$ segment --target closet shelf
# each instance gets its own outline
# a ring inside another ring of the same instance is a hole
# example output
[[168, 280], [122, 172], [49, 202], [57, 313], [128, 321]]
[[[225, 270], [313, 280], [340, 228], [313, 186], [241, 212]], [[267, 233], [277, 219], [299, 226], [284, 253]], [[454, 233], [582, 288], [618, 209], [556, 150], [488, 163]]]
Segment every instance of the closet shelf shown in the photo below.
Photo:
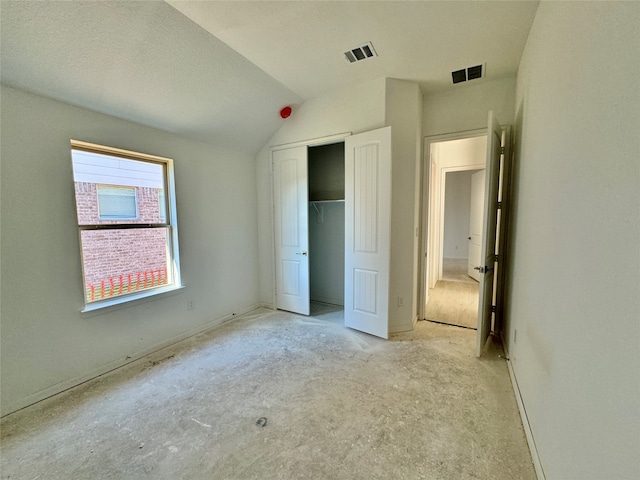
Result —
[[338, 199], [334, 200], [310, 200], [309, 203], [315, 204], [334, 203], [344, 203], [345, 200], [343, 199]]

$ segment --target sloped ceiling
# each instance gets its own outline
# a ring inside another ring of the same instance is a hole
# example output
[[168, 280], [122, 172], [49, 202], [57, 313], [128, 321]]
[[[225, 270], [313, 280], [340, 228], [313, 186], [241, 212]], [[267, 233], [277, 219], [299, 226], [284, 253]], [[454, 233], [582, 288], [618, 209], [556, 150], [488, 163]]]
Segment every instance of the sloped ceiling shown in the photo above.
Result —
[[[166, 0], [172, 5], [276, 79], [306, 99], [317, 97], [327, 91], [352, 85], [374, 78], [397, 78], [419, 82], [424, 92], [432, 92], [452, 87], [451, 72], [457, 69], [487, 63], [487, 80], [514, 76], [538, 5], [537, 1], [342, 1], [228, 1], [200, 2], [177, 0]], [[379, 57], [350, 65], [345, 59], [343, 52], [369, 41], [373, 42]]]
[[[30, 1], [1, 1], [0, 6], [1, 79], [4, 84], [231, 149], [251, 153], [257, 152], [284, 122], [277, 114], [284, 105], [296, 105], [325, 93], [376, 78], [390, 77], [418, 81], [426, 93], [465, 86], [451, 84], [450, 71], [486, 62], [486, 78], [473, 81], [481, 82], [515, 75], [538, 2], [339, 1], [203, 1]], [[380, 57], [349, 65], [341, 52], [371, 40]]]
[[256, 153], [283, 123], [277, 113], [284, 105], [302, 103], [301, 98], [219, 40], [164, 2], [105, 1], [2, 1], [0, 7], [1, 29], [1, 74], [3, 83], [100, 112], [201, 140], [234, 150]]

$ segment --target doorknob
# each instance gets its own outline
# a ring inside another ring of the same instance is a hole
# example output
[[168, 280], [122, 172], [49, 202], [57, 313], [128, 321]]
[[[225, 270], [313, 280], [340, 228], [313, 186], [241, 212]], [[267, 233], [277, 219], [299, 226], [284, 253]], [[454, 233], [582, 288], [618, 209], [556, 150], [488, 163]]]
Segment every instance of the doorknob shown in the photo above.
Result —
[[469, 235], [468, 240], [471, 240], [473, 238], [470, 236]]
[[488, 267], [478, 266], [473, 268], [475, 269], [473, 270], [477, 270], [481, 273], [489, 273], [493, 271], [494, 271], [494, 267]]
[[308, 252], [306, 251], [302, 251], [304, 252], [296, 252], [296, 256], [297, 255], [307, 256], [308, 254]]

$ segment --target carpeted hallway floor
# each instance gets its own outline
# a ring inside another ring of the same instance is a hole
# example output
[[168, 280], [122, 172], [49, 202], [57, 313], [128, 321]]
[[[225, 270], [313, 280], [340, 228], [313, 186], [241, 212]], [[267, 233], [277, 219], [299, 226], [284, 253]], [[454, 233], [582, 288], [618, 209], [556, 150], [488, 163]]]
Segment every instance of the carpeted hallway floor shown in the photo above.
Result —
[[504, 358], [499, 345], [492, 345], [481, 360], [474, 357], [475, 331], [418, 321], [414, 332], [394, 335], [389, 342], [343, 327], [342, 311], [330, 306], [314, 304], [311, 317], [261, 309], [2, 419], [1, 479], [472, 479], [536, 479]]
[[442, 279], [437, 282], [434, 288], [429, 289], [429, 299], [426, 306], [425, 315], [427, 320], [475, 329], [477, 327], [479, 283], [467, 275], [467, 259], [454, 259], [444, 258], [443, 263], [443, 272]]

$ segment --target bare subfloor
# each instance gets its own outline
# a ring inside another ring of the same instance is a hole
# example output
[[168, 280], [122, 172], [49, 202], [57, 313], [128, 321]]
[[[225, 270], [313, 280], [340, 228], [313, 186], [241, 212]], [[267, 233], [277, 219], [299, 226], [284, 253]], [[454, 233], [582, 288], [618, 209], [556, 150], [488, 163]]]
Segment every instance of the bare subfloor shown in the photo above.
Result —
[[456, 479], [536, 479], [501, 348], [493, 344], [481, 360], [473, 357], [474, 331], [419, 321], [413, 333], [395, 335], [389, 342], [342, 327], [341, 311], [315, 304], [315, 318], [261, 310], [183, 342], [46, 401], [3, 418], [0, 466], [3, 479]]

